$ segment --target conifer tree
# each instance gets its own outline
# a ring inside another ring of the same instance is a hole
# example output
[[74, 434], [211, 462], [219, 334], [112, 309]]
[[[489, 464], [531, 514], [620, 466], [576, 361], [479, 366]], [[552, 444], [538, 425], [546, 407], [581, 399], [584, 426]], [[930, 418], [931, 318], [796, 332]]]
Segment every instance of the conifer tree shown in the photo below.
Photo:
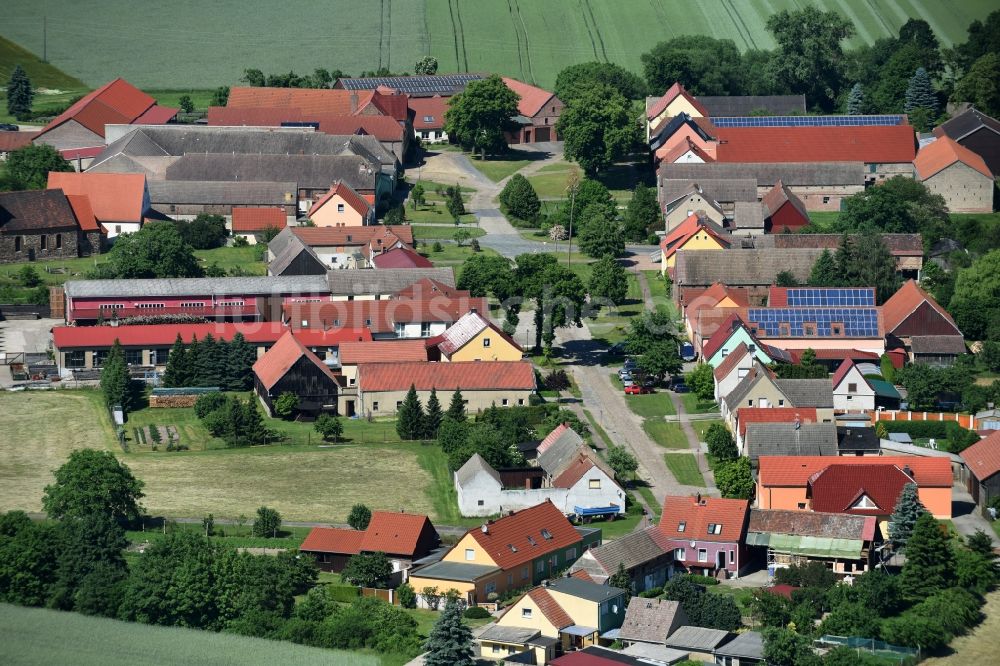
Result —
[[192, 335], [191, 341], [187, 348], [185, 356], [185, 366], [187, 382], [185, 386], [202, 386], [198, 381], [198, 369], [202, 364], [202, 346], [196, 335]]
[[910, 80], [906, 91], [904, 109], [908, 114], [920, 109], [925, 109], [932, 115], [936, 114], [938, 105], [937, 98], [930, 77], [924, 67], [919, 67]]
[[436, 389], [432, 387], [431, 393], [429, 397], [426, 409], [426, 414], [424, 418], [424, 428], [423, 437], [427, 439], [436, 439], [440, 425], [444, 415], [441, 405], [436, 394]]
[[863, 88], [860, 82], [854, 84], [849, 94], [847, 101], [847, 115], [862, 115], [864, 112], [864, 105], [865, 101]]
[[836, 259], [833, 254], [825, 248], [812, 267], [808, 282], [809, 286], [824, 287], [830, 287], [837, 286], [840, 280]]
[[467, 418], [464, 401], [460, 388], [457, 388], [453, 394], [449, 407], [446, 413], [447, 417], [457, 422], [465, 422]]
[[18, 64], [14, 69], [7, 85], [7, 106], [8, 114], [20, 120], [25, 120], [30, 116], [34, 94], [30, 81], [24, 69]]
[[251, 369], [256, 357], [256, 349], [246, 341], [242, 333], [236, 333], [228, 345], [227, 356], [225, 360], [226, 365], [224, 385], [227, 389], [241, 391], [250, 389], [252, 385], [252, 376]]
[[218, 385], [216, 374], [218, 367], [218, 352], [216, 340], [209, 332], [199, 344], [199, 352], [196, 357], [196, 361], [193, 368], [194, 376], [194, 385], [204, 387]]
[[921, 516], [916, 522], [906, 546], [906, 560], [900, 578], [900, 587], [904, 598], [910, 601], [920, 601], [948, 587], [954, 572], [953, 555], [949, 538], [938, 522], [930, 513]]
[[119, 404], [126, 413], [132, 408], [130, 387], [131, 382], [122, 347], [117, 337], [102, 366], [100, 384], [108, 408]]
[[430, 633], [425, 645], [426, 653], [424, 657], [424, 666], [471, 666], [476, 663], [473, 654], [471, 629], [463, 622], [461, 605], [456, 600], [449, 600]]
[[187, 364], [187, 353], [181, 336], [179, 332], [170, 350], [163, 378], [163, 384], [167, 387], [179, 387], [188, 386], [190, 379]]
[[401, 440], [414, 440], [420, 438], [423, 433], [424, 413], [414, 385], [412, 384], [398, 411], [396, 428]]
[[888, 523], [889, 536], [894, 548], [904, 548], [912, 533], [917, 520], [922, 516], [928, 513], [918, 496], [918, 487], [914, 482], [905, 485], [896, 503]]
[[459, 186], [457, 184], [451, 189], [446, 205], [448, 210], [456, 224], [459, 222], [460, 217], [466, 213], [466, 211]]

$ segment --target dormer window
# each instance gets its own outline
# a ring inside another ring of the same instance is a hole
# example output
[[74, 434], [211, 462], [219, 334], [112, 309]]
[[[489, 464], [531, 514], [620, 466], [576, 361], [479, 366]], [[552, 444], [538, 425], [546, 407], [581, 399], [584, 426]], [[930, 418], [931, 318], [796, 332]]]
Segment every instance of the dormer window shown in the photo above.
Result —
[[722, 524], [709, 523], [708, 528], [708, 534], [712, 535], [716, 535], [721, 534], [722, 530]]
[[686, 529], [686, 523], [685, 521], [681, 521], [678, 525], [677, 531], [680, 532], [684, 532]]
[[858, 500], [851, 508], [854, 509], [879, 509], [878, 505], [875, 504], [867, 494], [863, 494]]

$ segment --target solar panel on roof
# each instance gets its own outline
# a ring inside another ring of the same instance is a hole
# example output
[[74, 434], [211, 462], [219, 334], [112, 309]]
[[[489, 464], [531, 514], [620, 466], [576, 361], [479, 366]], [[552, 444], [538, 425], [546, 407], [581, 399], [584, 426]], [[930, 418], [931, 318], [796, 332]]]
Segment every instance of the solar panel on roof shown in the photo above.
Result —
[[828, 116], [741, 116], [712, 118], [712, 123], [718, 127], [789, 127], [812, 126], [895, 126], [904, 124], [906, 118], [902, 115], [830, 115]]
[[875, 294], [873, 288], [789, 288], [786, 290], [787, 306], [792, 307], [817, 306], [835, 306], [848, 307], [875, 306]]
[[871, 307], [789, 307], [785, 308], [750, 308], [747, 315], [750, 322], [766, 337], [878, 337], [879, 333], [877, 308]]
[[469, 82], [482, 79], [482, 74], [451, 74], [447, 75], [400, 77], [379, 77], [347, 78], [341, 79], [341, 83], [346, 90], [371, 90], [381, 86], [392, 88], [408, 94], [420, 93], [432, 94], [437, 93], [450, 93], [464, 88]]

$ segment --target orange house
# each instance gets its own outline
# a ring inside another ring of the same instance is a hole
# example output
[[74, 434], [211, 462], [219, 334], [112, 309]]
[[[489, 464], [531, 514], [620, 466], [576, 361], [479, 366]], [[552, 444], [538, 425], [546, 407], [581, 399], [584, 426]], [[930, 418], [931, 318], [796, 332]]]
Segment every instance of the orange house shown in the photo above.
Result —
[[[876, 457], [762, 456], [759, 460], [756, 502], [758, 508], [846, 513], [884, 517], [892, 513], [901, 486], [914, 481], [918, 485], [919, 497], [924, 506], [938, 519], [950, 519], [952, 515], [952, 493], [953, 477], [950, 459], [945, 457], [887, 456]], [[856, 474], [850, 471], [851, 466], [857, 467]]]

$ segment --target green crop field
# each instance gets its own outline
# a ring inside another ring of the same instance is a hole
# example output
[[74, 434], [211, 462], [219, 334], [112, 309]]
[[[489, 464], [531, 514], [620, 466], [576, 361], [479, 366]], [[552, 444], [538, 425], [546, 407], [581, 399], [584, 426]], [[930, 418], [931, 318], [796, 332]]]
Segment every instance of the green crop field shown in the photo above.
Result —
[[[356, 74], [384, 66], [394, 71], [411, 71], [416, 59], [429, 53], [439, 59], [441, 71], [496, 71], [545, 86], [552, 86], [557, 73], [567, 65], [590, 60], [613, 61], [640, 72], [640, 55], [657, 42], [689, 33], [733, 39], [741, 49], [774, 47], [765, 25], [768, 16], [779, 10], [813, 4], [841, 12], [857, 25], [853, 45], [893, 34], [910, 17], [925, 18], [946, 45], [965, 40], [968, 23], [996, 9], [996, 0], [900, 0], [895, 2], [863, 0], [709, 0], [690, 4], [669, 0], [621, 0], [612, 3], [593, 0], [413, 0], [358, 3], [347, 0], [329, 0], [320, 6], [301, 0], [282, 2], [223, 0], [207, 3], [189, 0], [143, 5], [141, 12], [129, 0], [104, 0], [96, 4], [67, 0], [7, 0], [0, 33], [35, 54], [43, 54], [43, 15], [47, 17], [47, 60], [70, 75], [94, 87], [118, 75], [146, 88], [204, 88], [236, 84], [244, 68], [256, 67], [268, 72], [310, 72], [318, 66]], [[16, 55], [0, 49], [0, 74]]]
[[8, 665], [74, 664], [78, 666], [130, 666], [222, 664], [267, 665], [281, 663], [335, 666], [376, 666], [381, 662], [375, 655], [314, 648], [289, 643], [181, 628], [151, 626], [37, 608], [24, 608], [0, 603], [0, 661]]

